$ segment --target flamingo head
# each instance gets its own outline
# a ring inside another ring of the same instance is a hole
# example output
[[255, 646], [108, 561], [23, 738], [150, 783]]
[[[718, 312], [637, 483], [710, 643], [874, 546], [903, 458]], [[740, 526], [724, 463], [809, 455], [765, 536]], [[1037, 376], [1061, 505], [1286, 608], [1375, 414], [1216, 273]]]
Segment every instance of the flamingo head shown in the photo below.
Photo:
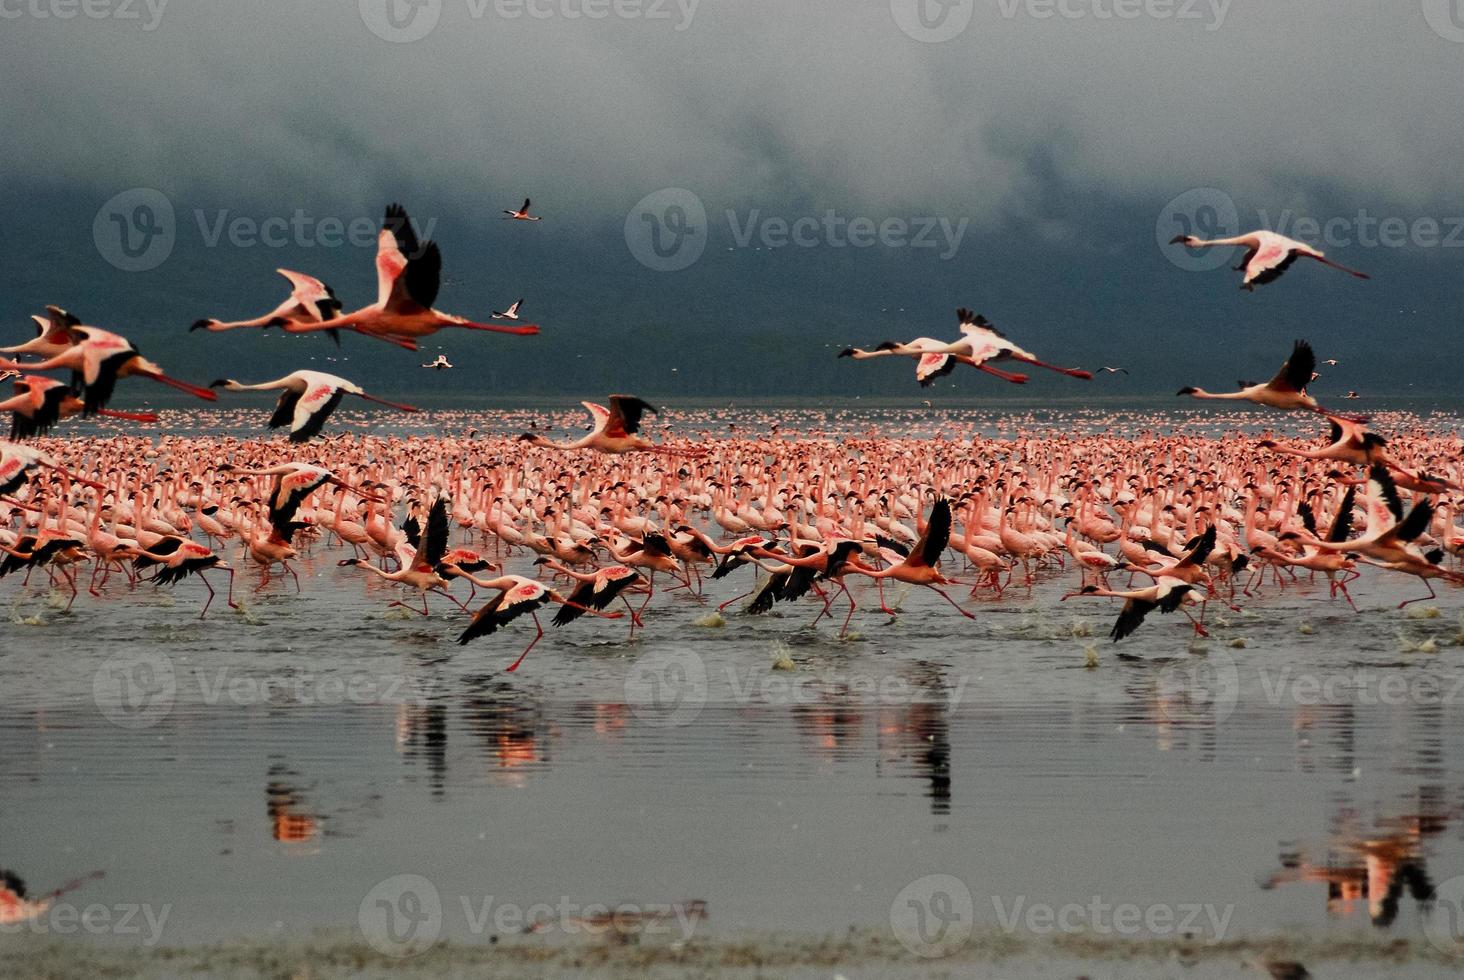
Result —
[[1196, 387], [1188, 386], [1177, 391], [1177, 396], [1186, 396], [1195, 394], [1198, 390]]
[[209, 329], [215, 324], [222, 322], [215, 319], [206, 318], [197, 320], [189, 327], [189, 332], [193, 332], [202, 329]]
[[1188, 246], [1199, 240], [1192, 235], [1178, 235], [1171, 239], [1169, 244], [1183, 244]]

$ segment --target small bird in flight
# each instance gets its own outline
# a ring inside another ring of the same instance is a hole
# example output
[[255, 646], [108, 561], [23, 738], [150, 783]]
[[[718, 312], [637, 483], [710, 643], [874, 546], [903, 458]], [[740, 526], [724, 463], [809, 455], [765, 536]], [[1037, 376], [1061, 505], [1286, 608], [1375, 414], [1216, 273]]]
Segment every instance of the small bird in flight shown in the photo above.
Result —
[[451, 369], [453, 366], [445, 355], [439, 354], [433, 362], [423, 364], [422, 367], [438, 370]]
[[1127, 375], [1130, 373], [1127, 369], [1120, 367], [1105, 366], [1099, 369], [1103, 372], [1111, 374], [1121, 373]]
[[503, 213], [508, 216], [503, 220], [514, 220], [537, 221], [542, 219], [537, 216], [531, 216], [529, 213], [531, 203], [530, 199], [526, 198], [521, 209], [517, 210], [512, 210], [504, 209]]
[[494, 318], [517, 320], [519, 317], [518, 309], [519, 310], [524, 299], [520, 298], [511, 305], [505, 311], [493, 311], [491, 315]]

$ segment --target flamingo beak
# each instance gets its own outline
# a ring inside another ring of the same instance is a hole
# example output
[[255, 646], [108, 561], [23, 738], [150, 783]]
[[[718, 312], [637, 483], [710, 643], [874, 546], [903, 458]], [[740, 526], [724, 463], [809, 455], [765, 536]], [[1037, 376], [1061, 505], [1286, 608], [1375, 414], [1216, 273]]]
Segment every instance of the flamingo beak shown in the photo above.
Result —
[[387, 503], [388, 499], [356, 486], [351, 485], [333, 476], [327, 479], [327, 482], [334, 486], [347, 490], [353, 493], [364, 500], [369, 500], [378, 503]]

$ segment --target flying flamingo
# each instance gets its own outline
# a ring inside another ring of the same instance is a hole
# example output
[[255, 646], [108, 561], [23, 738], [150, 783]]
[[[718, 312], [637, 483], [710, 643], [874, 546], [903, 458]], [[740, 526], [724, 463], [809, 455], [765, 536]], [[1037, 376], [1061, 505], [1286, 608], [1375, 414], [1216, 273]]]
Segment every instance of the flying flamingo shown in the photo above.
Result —
[[[474, 584], [485, 589], [498, 590], [499, 594], [475, 613], [471, 623], [458, 639], [459, 644], [465, 645], [474, 639], [491, 634], [525, 613], [529, 613], [535, 621], [537, 632], [535, 637], [514, 662], [505, 670], [515, 672], [527, 655], [542, 638], [544, 633], [536, 611], [551, 601], [563, 607], [574, 605], [570, 600], [541, 583], [521, 576], [508, 575], [484, 581], [468, 576]], [[607, 613], [585, 607], [579, 606], [580, 613], [608, 619], [619, 619], [624, 615], [619, 612]]]
[[542, 447], [565, 450], [586, 449], [605, 454], [619, 454], [642, 451], [661, 453], [669, 455], [700, 455], [693, 450], [679, 450], [658, 445], [638, 434], [643, 413], [657, 414], [657, 409], [642, 399], [627, 395], [610, 395], [610, 409], [588, 401], [582, 403], [592, 416], [595, 426], [589, 434], [571, 443], [557, 443], [535, 433], [525, 433], [518, 438]]
[[448, 359], [446, 355], [439, 354], [434, 361], [420, 365], [424, 368], [439, 370], [450, 369], [454, 367]]
[[73, 342], [69, 332], [71, 328], [82, 325], [77, 317], [54, 305], [47, 305], [47, 317], [31, 316], [37, 327], [37, 335], [32, 340], [19, 345], [8, 347], [0, 347], [0, 353], [18, 354], [26, 353], [44, 357], [54, 356], [66, 350]]
[[[269, 313], [253, 319], [226, 322], [212, 318], [196, 320], [189, 328], [190, 332], [202, 329], [215, 332], [254, 327], [282, 327], [288, 332], [300, 332], [294, 328], [297, 324], [323, 322], [339, 315], [343, 308], [333, 289], [320, 280], [305, 274], [281, 268], [276, 271], [291, 283], [291, 293], [279, 306]], [[339, 333], [335, 330], [328, 330], [329, 335], [339, 344]]]
[[531, 204], [530, 198], [526, 198], [521, 208], [517, 210], [512, 210], [504, 209], [503, 214], [507, 216], [504, 220], [515, 220], [536, 221], [543, 220], [539, 217], [530, 215], [529, 211]]
[[420, 242], [407, 214], [400, 205], [393, 204], [387, 208], [382, 230], [379, 234], [376, 264], [378, 279], [378, 297], [375, 303], [349, 314], [341, 315], [319, 322], [299, 325], [298, 332], [344, 328], [415, 350], [417, 340], [447, 326], [520, 335], [538, 334], [539, 326], [531, 324], [512, 326], [480, 323], [433, 309], [441, 284], [442, 257], [437, 244], [431, 241]]
[[45, 371], [65, 368], [74, 371], [83, 386], [83, 415], [94, 415], [110, 401], [118, 379], [131, 376], [142, 377], [165, 384], [204, 400], [213, 401], [217, 398], [213, 392], [166, 376], [157, 365], [145, 359], [125, 337], [95, 327], [75, 325], [67, 330], [74, 344], [63, 352], [43, 361], [26, 365], [0, 360], [0, 368], [28, 371]]
[[1256, 285], [1264, 285], [1280, 277], [1299, 258], [1309, 258], [1360, 279], [1370, 279], [1368, 275], [1330, 260], [1320, 251], [1304, 243], [1268, 230], [1259, 230], [1236, 236], [1212, 240], [1204, 240], [1192, 235], [1178, 235], [1169, 244], [1181, 244], [1193, 249], [1240, 246], [1247, 250], [1234, 271], [1244, 271], [1242, 290], [1253, 291]]
[[[386, 572], [359, 558], [342, 559], [338, 565], [359, 567], [387, 581], [404, 584], [421, 592], [423, 605], [420, 614], [428, 617], [427, 592], [436, 592], [458, 602], [447, 590], [450, 583], [438, 570], [446, 553], [449, 532], [448, 519], [449, 500], [444, 495], [435, 501], [428, 515], [426, 533], [421, 536], [414, 552], [397, 572]], [[401, 600], [395, 600], [389, 606], [416, 609]]]
[[[21, 376], [15, 383], [16, 396], [0, 402], [0, 412], [8, 411], [12, 412], [11, 439], [25, 439], [46, 434], [56, 422], [83, 413], [84, 403], [74, 390], [62, 382], [37, 375]], [[134, 413], [100, 409], [96, 415], [146, 423], [158, 422], [158, 416], [151, 413]]]
[[883, 580], [888, 579], [926, 587], [938, 594], [967, 619], [975, 619], [974, 615], [962, 608], [938, 586], [957, 583], [944, 577], [938, 570], [939, 559], [948, 544], [951, 527], [951, 511], [949, 500], [940, 497], [933, 504], [928, 522], [915, 547], [900, 561], [877, 571], [850, 557], [846, 563], [846, 570], [873, 578], [880, 589], [881, 610], [892, 617], [897, 613], [884, 602], [882, 586]]
[[1193, 586], [1179, 579], [1167, 576], [1160, 576], [1151, 587], [1130, 591], [1115, 591], [1104, 589], [1092, 584], [1083, 586], [1078, 592], [1062, 596], [1063, 600], [1075, 596], [1092, 596], [1124, 599], [1125, 603], [1109, 634], [1115, 643], [1133, 633], [1142, 623], [1147, 615], [1155, 609], [1168, 613], [1180, 608], [1185, 596], [1192, 590]]
[[297, 443], [305, 442], [320, 433], [326, 421], [347, 393], [403, 412], [418, 412], [417, 408], [368, 395], [356, 384], [338, 376], [310, 370], [298, 370], [277, 380], [250, 385], [227, 379], [215, 380], [210, 386], [232, 391], [254, 391], [284, 389], [268, 425], [270, 429], [289, 426], [289, 441]]
[[635, 628], [643, 625], [636, 611], [624, 596], [625, 590], [646, 584], [646, 580], [639, 573], [624, 565], [605, 566], [589, 573], [579, 572], [548, 558], [539, 558], [534, 562], [570, 578], [579, 584], [569, 597], [571, 605], [562, 606], [553, 619], [554, 626], [562, 626], [583, 615], [583, 609], [605, 610], [618, 596], [631, 614], [630, 639], [634, 638]]
[[[1328, 415], [1336, 415], [1321, 407], [1305, 390], [1311, 379], [1315, 365], [1315, 355], [1310, 345], [1304, 340], [1296, 340], [1290, 356], [1271, 380], [1265, 383], [1242, 381], [1238, 382], [1240, 390], [1235, 392], [1213, 393], [1191, 386], [1180, 389], [1177, 395], [1210, 400], [1245, 400], [1258, 405], [1284, 410], [1306, 410]], [[1360, 423], [1366, 422], [1365, 417], [1350, 420]]]
[[520, 319], [518, 312], [524, 300], [520, 298], [503, 311], [492, 311], [491, 318], [496, 318], [516, 320]]
[[[999, 331], [984, 317], [965, 308], [957, 308], [958, 328], [973, 348], [973, 356], [983, 360], [988, 357], [994, 360], [1011, 360], [1039, 367], [1082, 380], [1092, 380], [1092, 373], [1082, 369], [1061, 367], [1040, 360], [1032, 353], [1018, 346]], [[992, 349], [995, 353], [987, 354]]]
[[916, 378], [922, 387], [929, 387], [938, 378], [950, 374], [958, 363], [964, 363], [1011, 383], [1022, 384], [1029, 380], [1026, 375], [1006, 372], [974, 359], [966, 350], [970, 346], [959, 341], [953, 344], [926, 337], [919, 337], [905, 343], [885, 340], [872, 350], [850, 347], [841, 350], [837, 356], [859, 360], [890, 356], [905, 356], [917, 359]]

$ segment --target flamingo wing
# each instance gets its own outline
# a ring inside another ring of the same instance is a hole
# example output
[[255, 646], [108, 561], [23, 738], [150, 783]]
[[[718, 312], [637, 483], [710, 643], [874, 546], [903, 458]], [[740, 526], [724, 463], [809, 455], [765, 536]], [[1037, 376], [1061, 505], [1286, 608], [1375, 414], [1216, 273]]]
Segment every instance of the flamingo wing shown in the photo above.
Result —
[[916, 377], [922, 387], [928, 387], [934, 383], [936, 379], [949, 375], [954, 370], [956, 362], [952, 355], [939, 353], [926, 353], [921, 356], [917, 362]]
[[621, 437], [636, 433], [639, 429], [643, 413], [658, 414], [658, 410], [647, 402], [635, 396], [621, 395], [613, 395], [609, 397], [610, 407], [609, 416], [605, 429], [607, 435]]
[[1315, 355], [1310, 345], [1305, 340], [1296, 340], [1290, 356], [1267, 386], [1277, 391], [1298, 392], [1303, 391], [1311, 380], [1316, 364]]
[[444, 496], [437, 499], [428, 515], [426, 533], [416, 551], [411, 563], [413, 570], [423, 572], [432, 570], [440, 563], [446, 553], [449, 533], [448, 513], [449, 505], [448, 498]]
[[312, 319], [318, 322], [338, 316], [343, 308], [333, 289], [322, 281], [308, 275], [281, 268], [276, 271], [290, 282], [292, 289], [292, 296]]
[[318, 381], [308, 387], [297, 397], [291, 423], [290, 442], [304, 442], [320, 433], [325, 422], [340, 403], [345, 393], [344, 389], [328, 382]]
[[1273, 239], [1264, 239], [1260, 241], [1245, 264], [1244, 285], [1249, 286], [1266, 284], [1280, 277], [1296, 260], [1298, 254], [1295, 248], [1284, 239], [1278, 237]]

